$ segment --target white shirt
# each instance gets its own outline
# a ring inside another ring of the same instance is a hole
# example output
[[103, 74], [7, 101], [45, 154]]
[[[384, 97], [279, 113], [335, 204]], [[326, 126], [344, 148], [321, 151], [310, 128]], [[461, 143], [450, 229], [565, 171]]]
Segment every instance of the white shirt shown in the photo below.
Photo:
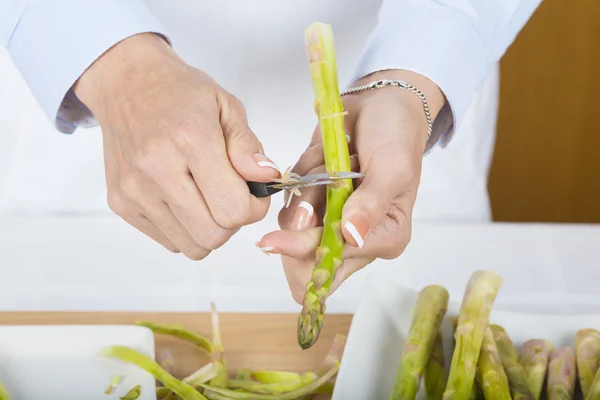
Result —
[[[452, 145], [425, 157], [419, 199], [415, 208], [414, 219], [485, 220], [490, 218], [486, 186], [488, 169], [493, 147], [497, 101], [498, 61], [541, 0], [333, 0], [325, 2], [318, 0], [289, 1], [273, 0], [236, 1], [136, 0], [4, 0], [0, 5], [0, 39], [14, 65], [7, 63], [8, 57], [2, 53], [0, 87], [8, 87], [0, 97], [0, 128], [7, 133], [0, 140], [5, 153], [0, 153], [0, 206], [11, 212], [106, 212], [100, 135], [98, 128], [65, 136], [52, 131], [49, 121], [61, 132], [73, 133], [78, 126], [96, 126], [93, 118], [70, 91], [71, 86], [90, 64], [106, 50], [126, 37], [142, 32], [154, 32], [165, 36], [188, 63], [206, 71], [246, 104], [251, 126], [266, 148], [267, 155], [286, 166], [293, 163], [307, 143], [316, 121], [312, 112], [312, 96], [304, 53], [303, 30], [309, 23], [319, 20], [333, 24], [341, 85], [346, 86], [357, 78], [378, 70], [393, 68], [408, 69], [426, 76], [437, 83], [448, 99], [448, 115], [441, 114], [436, 123], [435, 135], [443, 147], [453, 138]], [[24, 93], [25, 83], [31, 93]], [[43, 113], [32, 105], [38, 103]]]

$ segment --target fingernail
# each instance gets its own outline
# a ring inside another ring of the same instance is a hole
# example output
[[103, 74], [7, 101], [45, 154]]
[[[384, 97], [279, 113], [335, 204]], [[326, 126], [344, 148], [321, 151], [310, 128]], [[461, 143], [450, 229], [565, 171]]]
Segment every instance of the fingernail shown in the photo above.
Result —
[[350, 143], [351, 142], [351, 138], [349, 134], [348, 136], [346, 133], [346, 138], [348, 143]]
[[261, 154], [255, 154], [253, 157], [258, 166], [263, 167], [271, 168], [275, 170], [280, 174], [280, 170], [278, 166], [269, 159], [263, 155]]
[[343, 226], [346, 231], [349, 235], [355, 242], [349, 241], [348, 242], [351, 246], [361, 248], [364, 246], [364, 240], [369, 230], [369, 226], [367, 218], [361, 214], [357, 214], [350, 217], [345, 221]]
[[270, 246], [261, 246], [260, 242], [258, 242], [255, 244], [257, 247], [257, 248], [267, 255], [276, 254], [277, 254], [278, 250], [274, 247]]
[[314, 210], [311, 204], [305, 201], [301, 201], [298, 206], [292, 222], [292, 230], [301, 230], [306, 229], [309, 225], [312, 219], [313, 213], [314, 215]]

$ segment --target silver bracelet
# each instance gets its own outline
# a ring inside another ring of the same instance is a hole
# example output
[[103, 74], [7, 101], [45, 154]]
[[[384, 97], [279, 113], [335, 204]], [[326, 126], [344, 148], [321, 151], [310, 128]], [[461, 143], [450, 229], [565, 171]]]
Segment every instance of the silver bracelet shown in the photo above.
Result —
[[396, 86], [410, 91], [418, 96], [422, 102], [428, 126], [428, 132], [427, 141], [431, 137], [433, 125], [426, 96], [417, 88], [404, 81], [396, 80], [379, 80], [360, 86], [350, 88], [341, 94], [341, 96], [352, 94], [368, 90], [383, 88], [389, 86]]

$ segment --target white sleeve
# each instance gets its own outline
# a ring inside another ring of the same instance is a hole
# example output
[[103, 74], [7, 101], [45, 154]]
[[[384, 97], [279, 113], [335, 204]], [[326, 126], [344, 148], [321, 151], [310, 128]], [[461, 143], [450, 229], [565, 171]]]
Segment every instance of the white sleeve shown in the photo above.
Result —
[[0, 43], [6, 48], [37, 101], [48, 117], [61, 132], [72, 133], [79, 126], [91, 126], [97, 123], [89, 110], [77, 99], [72, 90], [72, 86], [86, 69], [109, 48], [126, 38], [139, 33], [152, 32], [160, 35], [166, 39], [164, 29], [150, 12], [142, 0], [2, 0], [0, 4]]
[[490, 69], [503, 55], [542, 0], [384, 0], [379, 13], [379, 23], [369, 37], [352, 82], [373, 72], [389, 69], [405, 69], [421, 74], [436, 83], [447, 98], [447, 103], [436, 119], [431, 142], [447, 143], [462, 121], [473, 96], [486, 77]]

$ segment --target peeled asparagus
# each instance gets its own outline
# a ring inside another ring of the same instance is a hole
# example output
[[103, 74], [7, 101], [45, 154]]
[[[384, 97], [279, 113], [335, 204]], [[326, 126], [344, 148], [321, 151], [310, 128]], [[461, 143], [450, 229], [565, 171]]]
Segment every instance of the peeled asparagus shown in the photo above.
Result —
[[575, 349], [577, 366], [580, 385], [584, 398], [585, 398], [590, 390], [595, 375], [598, 370], [600, 359], [600, 331], [593, 329], [583, 329], [576, 332], [575, 339]]
[[539, 400], [542, 393], [548, 366], [550, 356], [554, 348], [550, 341], [541, 339], [532, 339], [527, 341], [522, 345], [519, 358], [519, 362], [524, 368], [528, 385], [535, 399]]
[[486, 400], [512, 400], [508, 379], [506, 375], [494, 337], [493, 333], [489, 327], [485, 331], [481, 351], [478, 362], [476, 378], [482, 390]]
[[533, 400], [534, 396], [529, 387], [526, 374], [524, 368], [519, 362], [518, 354], [510, 338], [504, 329], [498, 325], [491, 325], [490, 328], [493, 333], [494, 337], [509, 383], [512, 395], [514, 400]]
[[449, 295], [445, 288], [435, 285], [424, 287], [419, 294], [411, 325], [397, 372], [392, 390], [389, 397], [390, 400], [415, 399], [420, 387], [421, 380], [427, 363], [430, 358], [440, 326], [447, 309]]
[[456, 345], [454, 350], [448, 382], [444, 395], [444, 400], [457, 399], [465, 399], [469, 398], [474, 384], [477, 364], [483, 340], [484, 332], [487, 326], [490, 312], [498, 292], [502, 284], [502, 278], [494, 273], [486, 271], [477, 271], [472, 276], [467, 286], [459, 314], [455, 336]]
[[446, 384], [446, 379], [445, 362], [442, 333], [439, 330], [434, 340], [433, 348], [425, 368], [424, 382], [427, 400], [442, 400], [444, 391]]
[[569, 400], [573, 399], [576, 376], [576, 368], [575, 357], [570, 348], [558, 348], [552, 352], [549, 364], [548, 371], [547, 400]]

